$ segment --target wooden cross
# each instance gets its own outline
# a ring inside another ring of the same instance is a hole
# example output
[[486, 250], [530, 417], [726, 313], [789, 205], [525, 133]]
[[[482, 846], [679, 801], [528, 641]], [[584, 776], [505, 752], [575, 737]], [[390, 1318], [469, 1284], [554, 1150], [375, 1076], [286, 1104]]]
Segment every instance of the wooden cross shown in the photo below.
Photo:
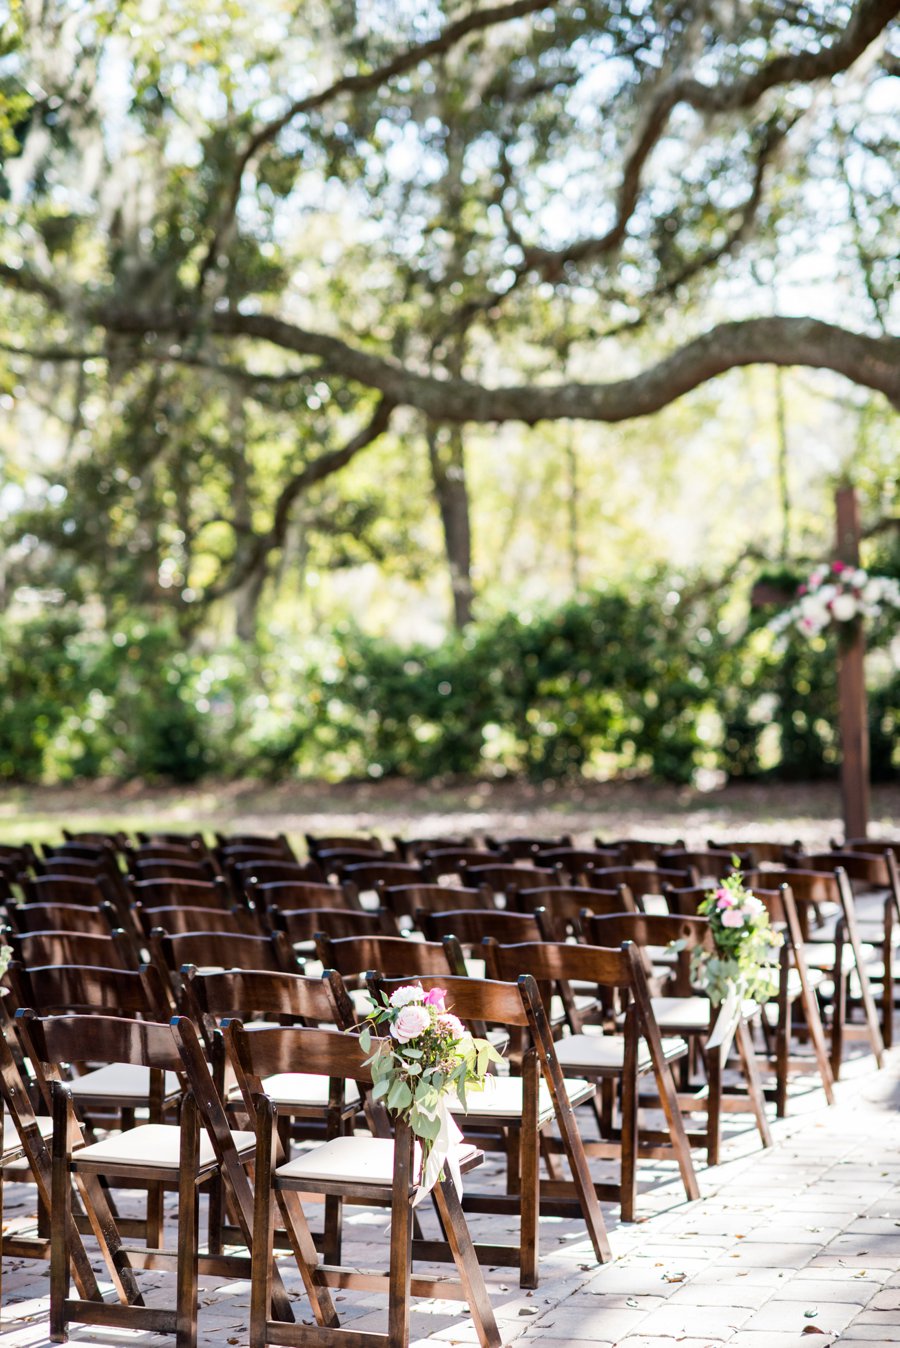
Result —
[[[867, 837], [870, 797], [869, 770], [869, 738], [867, 704], [864, 673], [865, 635], [862, 623], [857, 622], [851, 643], [839, 645], [838, 665], [839, 720], [842, 750], [841, 774], [845, 836], [849, 838]], [[856, 569], [859, 565], [860, 524], [857, 496], [854, 488], [845, 485], [836, 491], [836, 558]]]
[[[864, 674], [865, 636], [862, 624], [857, 623], [850, 644], [839, 643], [838, 655], [839, 727], [842, 751], [841, 776], [844, 827], [846, 838], [863, 838], [867, 836], [870, 800], [869, 769], [869, 738], [867, 704]], [[854, 487], [842, 486], [836, 491], [836, 559], [855, 569], [859, 566], [860, 523], [857, 497]], [[777, 585], [762, 581], [753, 587], [751, 601], [754, 606], [791, 603], [796, 597]]]

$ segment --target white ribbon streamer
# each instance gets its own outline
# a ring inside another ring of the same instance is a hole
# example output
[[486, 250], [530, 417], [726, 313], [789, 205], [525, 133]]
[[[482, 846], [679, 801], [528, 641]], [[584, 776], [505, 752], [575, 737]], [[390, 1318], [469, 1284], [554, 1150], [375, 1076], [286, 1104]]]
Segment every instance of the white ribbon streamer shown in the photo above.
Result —
[[413, 1201], [413, 1207], [417, 1206], [436, 1185], [445, 1167], [450, 1174], [458, 1194], [462, 1197], [462, 1183], [458, 1153], [459, 1144], [463, 1142], [463, 1136], [450, 1112], [446, 1095], [440, 1095], [433, 1117], [440, 1119], [440, 1128], [427, 1158], [420, 1183]]

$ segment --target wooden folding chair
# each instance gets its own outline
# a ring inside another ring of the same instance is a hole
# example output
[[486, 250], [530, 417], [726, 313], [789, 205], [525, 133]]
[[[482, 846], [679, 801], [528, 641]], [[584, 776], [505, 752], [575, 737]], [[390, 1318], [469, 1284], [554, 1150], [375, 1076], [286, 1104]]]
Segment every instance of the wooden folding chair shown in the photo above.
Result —
[[[39, 1210], [49, 1214], [52, 1195], [51, 1158], [49, 1144], [52, 1134], [52, 1116], [35, 1114], [27, 1088], [5, 1035], [0, 1034], [0, 1135], [2, 1139], [2, 1161], [0, 1165], [0, 1227], [3, 1219], [3, 1169], [19, 1159], [27, 1162], [29, 1173], [37, 1188]], [[103, 1297], [71, 1211], [59, 1221], [65, 1221], [73, 1276], [81, 1297], [102, 1304]], [[50, 1258], [50, 1240], [40, 1234], [39, 1216], [39, 1234], [35, 1236], [4, 1234], [0, 1246], [0, 1254], [10, 1257], [46, 1259]], [[97, 1197], [101, 1213], [105, 1213], [105, 1197], [101, 1192]], [[97, 1227], [98, 1238], [103, 1238], [104, 1225], [101, 1221]]]
[[[772, 926], [781, 932], [784, 942], [778, 955], [778, 993], [763, 1009], [762, 1026], [768, 1051], [761, 1064], [775, 1073], [774, 1089], [766, 1089], [767, 1096], [775, 1100], [777, 1118], [785, 1117], [787, 1110], [789, 1080], [792, 1074], [818, 1072], [828, 1105], [834, 1104], [833, 1077], [817, 994], [828, 976], [822, 969], [809, 969], [806, 958], [803, 927], [790, 886], [782, 884], [777, 890], [760, 888], [755, 882], [752, 891], [766, 906]], [[665, 892], [671, 911], [685, 917], [697, 916], [698, 907], [708, 896], [708, 888], [701, 886]], [[812, 1056], [793, 1053], [791, 1044], [795, 1007], [799, 1008], [803, 1022], [803, 1031], [812, 1048]], [[774, 883], [784, 872], [762, 872], [769, 885]]]
[[[708, 997], [696, 993], [689, 974], [693, 950], [714, 948], [707, 918], [639, 914], [587, 915], [583, 923], [584, 939], [590, 945], [616, 949], [631, 941], [641, 952], [650, 989], [654, 972], [646, 951], [679, 943], [680, 947], [674, 964], [663, 971], [661, 995], [651, 995], [650, 1004], [661, 1036], [678, 1036], [689, 1042], [703, 1062], [706, 1085], [691, 1092], [685, 1070], [678, 1098], [679, 1108], [686, 1114], [705, 1113], [706, 1129], [686, 1132], [690, 1144], [705, 1147], [708, 1165], [719, 1164], [721, 1141], [721, 1121], [723, 1112], [752, 1113], [764, 1148], [773, 1145], [766, 1114], [765, 1099], [749, 1028], [762, 1018], [762, 1008], [752, 1002], [736, 1001], [732, 1006], [715, 1008]], [[733, 1043], [736, 1047], [746, 1090], [725, 1088], [723, 1074]], [[680, 1060], [683, 1070], [689, 1067], [689, 1058]]]
[[[884, 1044], [869, 976], [883, 976], [890, 963], [890, 956], [884, 961], [876, 947], [866, 945], [861, 936], [853, 895], [845, 868], [837, 865], [834, 870], [818, 871], [804, 866], [772, 871], [752, 872], [746, 878], [749, 885], [789, 884], [796, 904], [803, 937], [803, 949], [808, 970], [823, 972], [832, 984], [831, 1027], [831, 1066], [834, 1080], [839, 1079], [845, 1041], [868, 1041], [879, 1069], [884, 1063]], [[857, 1025], [850, 1020], [849, 987], [851, 973], [857, 979], [859, 1001], [863, 1009], [865, 1024]]]
[[[147, 1111], [150, 1121], [160, 1123], [179, 1108], [182, 1088], [180, 1078], [173, 1072], [158, 1080], [141, 1065], [107, 1062], [95, 1054], [93, 1041], [88, 1036], [83, 1046], [83, 1057], [47, 1074], [40, 1060], [32, 1056], [27, 1039], [27, 1021], [17, 1016], [14, 1024], [48, 1114], [52, 1111], [52, 1080], [65, 1080], [88, 1140], [96, 1140], [100, 1129], [133, 1127], [137, 1111]], [[8, 971], [18, 1009], [48, 1017], [76, 1013], [82, 1016], [107, 1015], [139, 1020], [158, 1021], [168, 1018], [172, 1010], [161, 980], [154, 966], [143, 966], [137, 971], [99, 968], [91, 966], [57, 965], [25, 969], [13, 961]], [[157, 1183], [147, 1185], [146, 1220], [120, 1224], [120, 1234], [147, 1236], [148, 1243], [160, 1243], [163, 1219], [163, 1187]]]
[[[196, 1343], [199, 1269], [199, 1188], [219, 1171], [214, 1145], [202, 1130], [193, 1093], [184, 1093], [179, 1124], [147, 1123], [84, 1146], [69, 1089], [61, 1080], [53, 1079], [52, 1215], [50, 1309], [50, 1333], [55, 1342], [65, 1341], [70, 1322], [175, 1334], [178, 1348], [191, 1348]], [[92, 1201], [101, 1182], [114, 1186], [118, 1182], [178, 1182], [178, 1250], [125, 1247], [112, 1220], [106, 1232], [110, 1270], [121, 1291], [119, 1304], [69, 1297], [72, 1259], [71, 1180], [92, 1186]], [[153, 1078], [182, 1071], [182, 1057], [171, 1025], [102, 1016], [65, 1016], [44, 1018], [22, 1011], [30, 1054], [52, 1076], [59, 1063], [77, 1059], [87, 1041], [107, 1061], [146, 1067]], [[134, 1269], [175, 1269], [177, 1277], [175, 1309], [145, 1307], [133, 1277]], [[246, 1275], [246, 1266], [223, 1258], [203, 1260], [204, 1270]], [[251, 1161], [254, 1151], [254, 1134], [234, 1133], [233, 1144], [242, 1163]]]
[[[521, 1218], [518, 1244], [476, 1243], [479, 1262], [518, 1268], [521, 1288], [538, 1286], [539, 1216], [582, 1217], [599, 1263], [612, 1258], [606, 1231], [573, 1109], [594, 1097], [594, 1083], [563, 1075], [557, 1062], [549, 1030], [545, 1024], [535, 1030], [535, 1041], [522, 1055], [519, 1075], [491, 1076], [482, 1091], [467, 1090], [467, 1111], [451, 1101], [451, 1109], [465, 1132], [486, 1145], [491, 1135], [501, 1134], [498, 1149], [507, 1155], [507, 1194], [465, 1192], [463, 1210]], [[423, 976], [416, 979], [426, 991], [436, 986], [446, 990], [449, 1009], [471, 1028], [488, 1024], [520, 1037], [529, 1025], [528, 1015], [515, 984], [453, 976]], [[372, 993], [390, 995], [397, 987], [409, 982], [409, 977], [386, 979], [375, 973], [368, 979]], [[425, 1259], [446, 1259], [447, 1253], [444, 1243], [415, 1241], [415, 1252]], [[571, 1181], [557, 1181], [553, 1149], [561, 1149], [569, 1164]], [[540, 1160], [542, 1152], [552, 1168], [550, 1181], [540, 1181]], [[559, 1142], [553, 1136], [554, 1127], [559, 1131]]]
[[[410, 1129], [399, 1121], [393, 1138], [337, 1137], [289, 1162], [278, 1164], [275, 1131], [276, 1108], [261, 1088], [263, 1078], [279, 1075], [299, 1060], [343, 1088], [345, 1080], [370, 1085], [371, 1072], [357, 1037], [313, 1029], [282, 1027], [248, 1032], [236, 1021], [225, 1029], [235, 1058], [243, 1064], [247, 1077], [255, 1083], [257, 1140], [255, 1205], [251, 1288], [250, 1348], [264, 1348], [266, 1344], [329, 1345], [351, 1348], [407, 1348], [411, 1295], [466, 1300], [482, 1348], [499, 1348], [500, 1337], [452, 1178], [439, 1180], [432, 1193], [458, 1271], [459, 1281], [414, 1275], [413, 1202], [416, 1193], [418, 1165]], [[302, 1193], [321, 1193], [336, 1198], [391, 1205], [390, 1266], [386, 1275], [319, 1264], [299, 1197]], [[274, 1212], [277, 1203], [305, 1283], [318, 1291], [321, 1304], [314, 1307], [318, 1324], [314, 1330], [286, 1326], [271, 1318], [270, 1291], [273, 1266]], [[341, 1329], [328, 1289], [332, 1287], [387, 1291], [388, 1298], [388, 1335]], [[459, 1149], [460, 1171], [467, 1173], [482, 1161], [482, 1153], [470, 1145]]]
[[[663, 1040], [656, 1022], [639, 949], [627, 942], [620, 951], [560, 942], [489, 948], [489, 971], [512, 982], [525, 973], [540, 987], [540, 1018], [529, 1001], [530, 1023], [546, 1038], [549, 1034], [546, 1008], [553, 991], [560, 981], [582, 980], [619, 992], [628, 999], [620, 1033], [586, 1030], [555, 1041], [553, 1045], [561, 1070], [604, 1086], [604, 1141], [585, 1144], [586, 1153], [621, 1160], [621, 1176], [619, 1184], [596, 1186], [599, 1197], [620, 1201], [622, 1221], [634, 1221], [636, 1197], [636, 1163], [639, 1155], [676, 1160], [688, 1200], [700, 1196], [671, 1066], [688, 1053], [688, 1044], [678, 1035]], [[654, 1078], [658, 1100], [666, 1119], [666, 1131], [638, 1130], [638, 1081], [651, 1073]], [[615, 1130], [612, 1119], [612, 1087], [618, 1082], [621, 1099], [621, 1128]]]
[[[338, 974], [332, 972], [318, 978], [258, 971], [206, 972], [189, 967], [183, 971], [183, 998], [188, 1020], [201, 1028], [214, 1084], [226, 1112], [244, 1111], [251, 1119], [256, 1107], [238, 1063], [228, 1061], [221, 1025], [229, 1019], [276, 1018], [278, 1024], [343, 1025], [353, 1022], [353, 1012]], [[353, 1087], [343, 1097], [329, 1088], [329, 1078], [298, 1070], [296, 1064], [293, 1071], [265, 1081], [264, 1088], [275, 1105], [284, 1160], [289, 1157], [292, 1132], [304, 1138], [331, 1138], [347, 1131], [362, 1106], [372, 1127], [380, 1122]], [[211, 1190], [210, 1250], [217, 1250], [235, 1234], [224, 1227], [221, 1188]], [[323, 1247], [329, 1260], [340, 1260], [340, 1208], [326, 1202]]]
[[398, 922], [402, 919], [415, 919], [417, 913], [427, 911], [443, 912], [454, 908], [495, 910], [496, 905], [493, 893], [487, 887], [475, 888], [446, 884], [424, 883], [411, 885], [391, 886], [379, 886], [377, 890], [381, 901], [394, 915]]

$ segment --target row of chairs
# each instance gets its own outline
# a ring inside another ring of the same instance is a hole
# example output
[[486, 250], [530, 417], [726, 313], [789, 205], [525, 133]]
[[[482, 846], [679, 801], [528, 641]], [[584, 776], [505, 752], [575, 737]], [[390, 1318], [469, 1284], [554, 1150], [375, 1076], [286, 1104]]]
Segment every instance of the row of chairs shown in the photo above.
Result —
[[[455, 918], [457, 918], [457, 923], [462, 922], [462, 915], [468, 913], [469, 917], [473, 917], [478, 919], [482, 926], [482, 934], [484, 934], [484, 924], [493, 915], [486, 905], [479, 910], [463, 910], [455, 910]], [[381, 923], [385, 923], [385, 912], [389, 915], [388, 910], [381, 907], [380, 914], [364, 913], [360, 902], [360, 907], [355, 908], [351, 905], [347, 905], [345, 913], [346, 917], [352, 916], [352, 922], [354, 918], [375, 917]], [[318, 947], [318, 953], [329, 962], [339, 962], [334, 958], [335, 950], [335, 946], [339, 940], [348, 940], [348, 937], [330, 937], [330, 949], [325, 946], [321, 937], [321, 943]], [[655, 887], [658, 882], [649, 880], [647, 868], [643, 868], [644, 878], [640, 880], [641, 886], [647, 886], [647, 890], [643, 891], [651, 894], [655, 891]], [[388, 892], [397, 888], [413, 888], [409, 886], [389, 886], [382, 880], [376, 880], [376, 886], [380, 886], [379, 898], [383, 898]], [[533, 915], [526, 913], [521, 913], [517, 914], [510, 911], [507, 914], [502, 911], [497, 911], [497, 918], [502, 919], [509, 919], [519, 917], [529, 919]], [[554, 877], [556, 883], [552, 883], [546, 886], [547, 890], [558, 891], [563, 890], [564, 887], [559, 885], [559, 876], [557, 871]], [[400, 945], [403, 946], [403, 952], [404, 960], [408, 961], [408, 957], [410, 957], [411, 941], [400, 941]], [[440, 917], [447, 914], [447, 910], [442, 910], [434, 909], [431, 914], [424, 913], [424, 917], [429, 918], [431, 917], [436, 919]], [[513, 898], [517, 899], [522, 892], [528, 891], [518, 890], [511, 895], [508, 891], [503, 897], [507, 902], [508, 907], [512, 907], [511, 903], [509, 903], [509, 899]], [[258, 918], [261, 911], [268, 911], [262, 906], [251, 905], [247, 911], [252, 911]], [[569, 1039], [574, 1039], [580, 1031], [570, 1024], [570, 1029], [573, 1029], [574, 1033], [567, 1036], [562, 1042], [564, 1043], [569, 1042]], [[578, 917], [580, 922], [582, 918], [582, 914], [586, 916], [590, 911], [589, 905], [585, 905], [582, 910], [579, 910]], [[543, 957], [546, 957], [547, 950], [550, 949], [550, 942], [545, 942], [539, 949], [543, 949]], [[412, 915], [418, 916], [423, 911], [421, 906], [416, 906]], [[322, 913], [336, 913], [341, 910], [336, 906], [334, 910], [322, 909]], [[519, 962], [524, 959], [524, 948], [521, 948], [520, 952], [516, 957]], [[360, 891], [357, 886], [357, 892], [356, 896], [357, 900], [361, 898], [365, 891]], [[265, 941], [264, 936], [255, 936], [255, 942], [261, 942]], [[484, 899], [484, 893], [485, 887], [481, 886], [477, 891]], [[560, 942], [564, 953], [571, 948], [565, 945], [565, 942]], [[275, 914], [278, 914], [278, 905], [273, 905], [269, 911], [274, 911]], [[191, 937], [190, 931], [182, 931], [181, 936], [186, 937]], [[519, 872], [524, 871], [525, 865], [521, 862], [517, 868]], [[352, 894], [348, 894], [347, 890], [340, 891], [345, 895], [345, 898], [352, 898]], [[167, 967], [171, 970], [172, 960], [167, 960]], [[546, 937], [548, 933], [545, 929], [539, 936]], [[359, 972], [362, 965], [357, 962], [356, 971]], [[690, 1163], [690, 1151], [687, 1152], [687, 1162]], [[559, 979], [560, 983], [566, 983], [566, 979]], [[206, 951], [209, 955], [209, 945], [206, 944]], [[452, 888], [447, 888], [447, 894], [450, 894]], [[331, 886], [333, 890], [337, 891], [337, 886]], [[442, 975], [429, 975], [432, 977], [441, 977]], [[256, 944], [256, 950], [262, 947]], [[301, 910], [283, 910], [286, 911], [303, 911]], [[523, 931], [520, 925], [519, 934]], [[169, 905], [176, 909], [177, 905]], [[443, 979], [446, 981], [446, 975], [443, 975]], [[626, 1146], [624, 1151], [628, 1151], [628, 1146]], [[236, 933], [221, 933], [224, 934], [238, 934]], [[582, 896], [586, 891], [582, 889]], [[593, 895], [591, 895], [591, 902], [593, 902]], [[269, 942], [269, 944], [276, 944], [276, 942]], [[404, 975], [406, 975], [406, 968], [404, 968]], [[450, 910], [450, 914], [453, 915], [453, 910]], [[244, 936], [248, 936], [249, 933], [244, 933]], [[643, 900], [643, 894], [641, 894], [641, 900]], [[496, 909], [496, 903], [494, 903], [494, 909]], [[537, 921], [533, 917], [531, 921]], [[451, 936], [451, 933], [447, 933], [447, 936]], [[636, 901], [635, 907], [639, 906]], [[251, 876], [251, 880], [256, 879]], [[422, 941], [418, 943], [422, 946]], [[536, 941], [531, 943], [536, 945]], [[365, 964], [365, 959], [361, 964]], [[204, 883], [202, 882], [192, 882], [195, 883]], [[606, 1100], [605, 1108], [608, 1103]], [[599, 890], [596, 894], [600, 894]], [[447, 902], [446, 898], [443, 902]], [[145, 930], [143, 934], [147, 934]], [[287, 935], [287, 931], [283, 933]], [[279, 958], [283, 958], [283, 954]], [[493, 958], [497, 956], [489, 956]]]

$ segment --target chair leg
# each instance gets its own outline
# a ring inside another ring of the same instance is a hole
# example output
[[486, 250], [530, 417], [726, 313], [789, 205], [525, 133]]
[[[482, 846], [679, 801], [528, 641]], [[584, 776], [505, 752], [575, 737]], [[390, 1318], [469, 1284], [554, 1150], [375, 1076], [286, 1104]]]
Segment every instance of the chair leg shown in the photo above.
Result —
[[775, 1092], [776, 1106], [776, 1117], [785, 1118], [787, 1111], [791, 1024], [791, 1005], [784, 992], [780, 990], [778, 1000], [778, 1017], [775, 1041], [775, 1062], [776, 1084]]
[[199, 1219], [199, 1197], [197, 1177], [199, 1166], [199, 1120], [193, 1096], [188, 1093], [183, 1100], [181, 1115], [181, 1137], [178, 1200], [178, 1243], [176, 1329], [176, 1348], [194, 1348], [197, 1336]]
[[520, 1288], [533, 1289], [538, 1287], [539, 1228], [540, 1206], [540, 1159], [537, 1104], [540, 1078], [537, 1059], [532, 1049], [523, 1059], [523, 1111], [520, 1138], [520, 1195], [521, 1199], [520, 1238]]
[[712, 1166], [718, 1165], [720, 1157], [721, 1131], [722, 1079], [722, 1068], [720, 1049], [714, 1048], [706, 1056], [706, 1072], [708, 1089], [707, 1104], [706, 1143], [707, 1165]]
[[275, 1140], [272, 1125], [272, 1107], [265, 1101], [261, 1101], [257, 1117], [257, 1132], [253, 1232], [251, 1255], [251, 1278], [249, 1348], [265, 1348], [267, 1340], [267, 1327], [271, 1313], [272, 1272], [274, 1261], [274, 1210], [272, 1200], [272, 1180]]
[[72, 1224], [71, 1191], [69, 1168], [68, 1099], [63, 1089], [56, 1089], [53, 1096], [53, 1124], [51, 1190], [51, 1208], [55, 1219], [52, 1225], [51, 1244], [49, 1328], [51, 1342], [64, 1343], [68, 1339], [66, 1303], [69, 1291], [69, 1234]]
[[834, 990], [832, 1002], [831, 1051], [831, 1069], [834, 1082], [839, 1080], [843, 1053], [843, 1033], [847, 1007], [847, 975], [836, 969], [834, 980]]
[[412, 1210], [410, 1200], [413, 1160], [413, 1137], [407, 1123], [402, 1122], [397, 1125], [395, 1136], [395, 1156], [391, 1211], [388, 1328], [388, 1348], [406, 1348], [409, 1341], [409, 1324], [412, 1262]]
[[628, 1223], [635, 1221], [638, 1144], [638, 1087], [636, 1053], [636, 1044], [633, 1036], [628, 1036], [626, 1040], [623, 1074], [621, 1084], [621, 1146], [620, 1201], [621, 1220]]
[[499, 1348], [501, 1341], [495, 1317], [458, 1195], [452, 1179], [447, 1178], [439, 1182], [433, 1191], [442, 1226], [445, 1230], [471, 1312], [481, 1348]]
[[765, 1109], [765, 1097], [755, 1057], [749, 1026], [741, 1019], [736, 1029], [735, 1038], [747, 1087], [748, 1094], [763, 1147], [767, 1148], [774, 1144]]
[[330, 1194], [325, 1196], [324, 1215], [323, 1256], [325, 1263], [337, 1265], [341, 1262], [343, 1199], [339, 1196]]

